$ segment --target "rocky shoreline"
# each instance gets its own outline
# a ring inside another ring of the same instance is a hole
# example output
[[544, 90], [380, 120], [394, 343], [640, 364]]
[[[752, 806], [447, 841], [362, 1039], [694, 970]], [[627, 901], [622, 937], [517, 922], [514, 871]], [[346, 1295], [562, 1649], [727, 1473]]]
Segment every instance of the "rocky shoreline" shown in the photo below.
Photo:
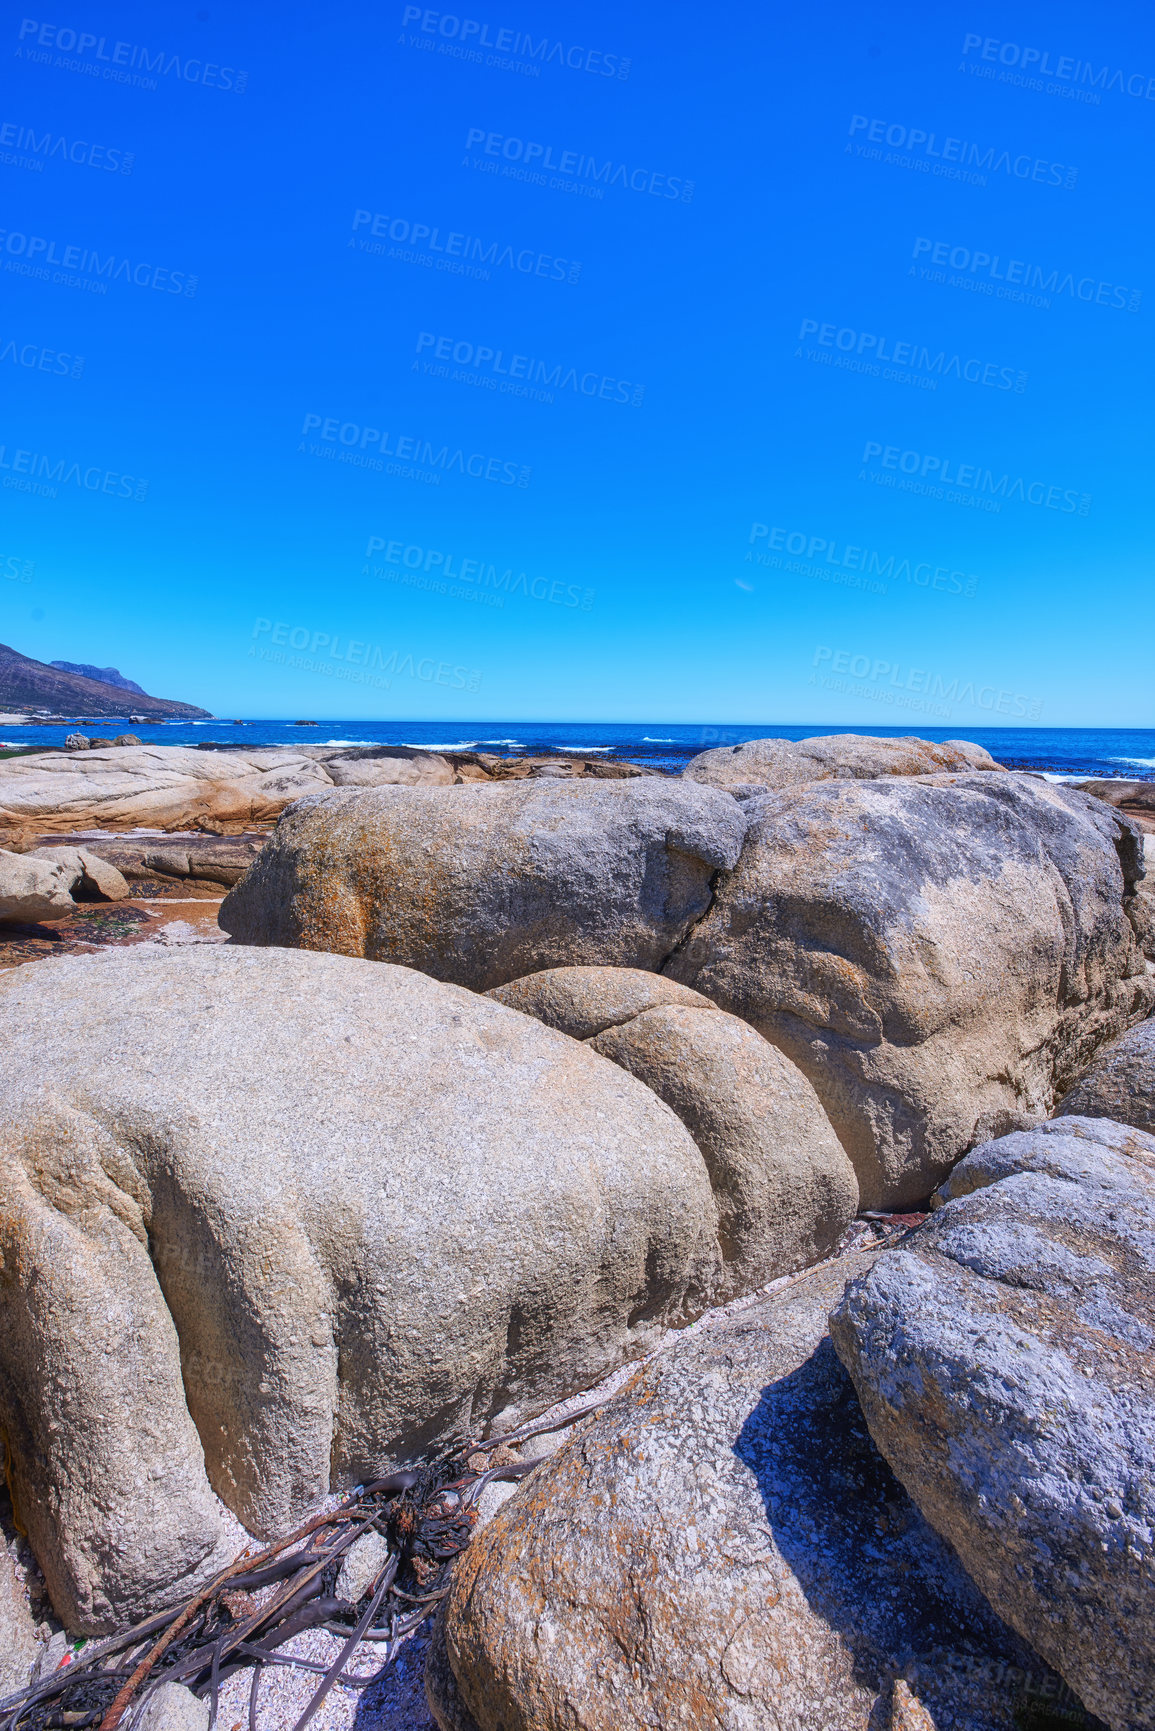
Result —
[[[1108, 797], [1003, 769], [978, 746], [841, 737], [707, 750], [675, 778], [603, 762], [375, 748], [279, 751], [105, 747], [0, 760], [0, 1007], [18, 1035], [0, 1072], [0, 1411], [24, 1582], [0, 1580], [0, 1623], [15, 1655], [0, 1684], [14, 1699], [54, 1626], [87, 1645], [202, 1594], [202, 1640], [285, 1640], [305, 1666], [291, 1686], [264, 1657], [257, 1731], [291, 1731], [318, 1679], [371, 1612], [383, 1560], [359, 1588], [324, 1577], [325, 1625], [293, 1634], [285, 1610], [210, 1586], [244, 1543], [273, 1543], [346, 1492], [599, 1396], [596, 1412], [557, 1433], [540, 1465], [514, 1447], [423, 1634], [428, 1710], [441, 1731], [652, 1728], [998, 1731], [1066, 1724], [1136, 1731], [1155, 1722], [1155, 1374], [1155, 906], [1143, 855], [1150, 784], [1105, 784]], [[314, 1724], [418, 1726], [413, 1647], [373, 1695], [339, 1684]], [[150, 1731], [203, 1731], [215, 1686], [208, 1660], [150, 1699]], [[384, 1492], [382, 1555], [415, 1604], [431, 1579]], [[96, 1724], [124, 1680], [110, 1659], [83, 1706]], [[387, 1650], [362, 1639], [341, 1662], [364, 1676]], [[48, 1731], [52, 1713], [28, 1699], [10, 1731]], [[419, 1530], [467, 1486], [413, 1504]], [[252, 1656], [221, 1699], [243, 1716]], [[162, 1661], [131, 1698], [165, 1682]]]

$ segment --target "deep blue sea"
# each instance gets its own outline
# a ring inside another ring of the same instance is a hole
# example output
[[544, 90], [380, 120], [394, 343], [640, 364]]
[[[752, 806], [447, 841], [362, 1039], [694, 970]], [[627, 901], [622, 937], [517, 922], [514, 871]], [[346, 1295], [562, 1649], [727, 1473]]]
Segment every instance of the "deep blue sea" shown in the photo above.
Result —
[[[77, 725], [92, 736], [131, 731], [144, 742], [205, 746], [212, 743], [231, 747], [338, 743], [351, 745], [404, 744], [434, 749], [478, 749], [490, 752], [539, 754], [551, 751], [618, 756], [656, 770], [677, 774], [690, 758], [706, 748], [767, 736], [797, 739], [832, 733], [854, 732], [880, 737], [899, 737], [911, 730], [862, 725], [765, 723], [748, 725], [587, 722], [480, 722], [472, 724], [406, 721], [319, 720], [308, 727], [281, 720], [170, 722], [155, 724], [85, 720]], [[936, 740], [965, 737], [982, 745], [1004, 765], [1071, 777], [1118, 777], [1155, 781], [1155, 729], [923, 728], [920, 736]], [[62, 745], [65, 730], [59, 726], [0, 727], [0, 745]]]

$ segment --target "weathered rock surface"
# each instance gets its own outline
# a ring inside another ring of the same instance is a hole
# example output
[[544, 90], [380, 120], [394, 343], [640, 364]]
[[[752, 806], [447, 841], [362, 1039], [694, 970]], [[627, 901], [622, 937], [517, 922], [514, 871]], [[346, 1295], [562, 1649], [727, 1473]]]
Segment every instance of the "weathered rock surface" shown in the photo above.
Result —
[[882, 776], [913, 776], [945, 771], [998, 771], [1002, 768], [983, 747], [965, 740], [933, 742], [914, 736], [890, 739], [846, 733], [794, 741], [783, 738], [758, 739], [733, 746], [711, 748], [688, 762], [682, 774], [692, 780], [722, 787], [758, 784], [764, 787], [781, 788], [830, 779], [872, 779]]
[[990, 1136], [1047, 1114], [1101, 1045], [1143, 1017], [1155, 1000], [1155, 973], [1145, 962], [1128, 912], [1142, 869], [1140, 838], [1128, 820], [1088, 797], [1029, 775], [989, 774], [824, 782], [763, 795], [742, 807], [751, 823], [739, 864], [719, 884], [710, 910], [662, 970], [758, 1028], [808, 1075], [857, 1171], [864, 1207], [906, 1206], [926, 1197], [964, 1151]]
[[715, 1009], [669, 1004], [644, 1011], [632, 1020], [605, 1030], [589, 1043], [655, 1091], [682, 1119], [704, 1157], [718, 1207], [720, 1240], [725, 1264], [719, 1299], [748, 1291], [818, 1260], [835, 1246], [858, 1209], [858, 1186], [854, 1170], [809, 1082], [793, 1062], [746, 1023]]
[[1149, 1018], [1101, 1049], [1074, 1087], [1063, 1098], [1057, 1110], [1057, 1116], [1073, 1115], [1108, 1118], [1155, 1133], [1155, 1019]]
[[273, 820], [294, 798], [333, 783], [321, 764], [302, 754], [281, 750], [202, 752], [193, 748], [152, 746], [112, 747], [67, 753], [33, 754], [0, 762], [0, 830], [33, 825], [46, 832], [97, 826], [110, 828], [194, 826], [198, 821], [241, 823]]
[[967, 1156], [950, 1180], [952, 1199], [848, 1289], [832, 1318], [833, 1340], [854, 1381], [872, 1436], [929, 1522], [950, 1542], [989, 1601], [1115, 1731], [1140, 1731], [1155, 1722], [1155, 1360], [1155, 1167], [1111, 1145], [1119, 1136], [1092, 1141], [1095, 1120], [1084, 1118], [1070, 1137], [1058, 1120], [1044, 1133], [1009, 1136]]
[[650, 1090], [585, 1046], [488, 1000], [409, 971], [336, 956], [230, 947], [124, 951], [32, 964], [0, 977], [0, 1023], [22, 1030], [0, 1076], [0, 1417], [11, 1447], [14, 1500], [63, 1621], [90, 1632], [172, 1600], [220, 1562], [221, 1530], [207, 1486], [261, 1536], [282, 1531], [330, 1484], [354, 1484], [476, 1426], [510, 1424], [597, 1380], [704, 1305], [718, 1278], [717, 1214], [703, 1159], [681, 1122]]
[[111, 901], [125, 899], [130, 893], [128, 883], [116, 867], [88, 850], [79, 848], [59, 848], [50, 846], [37, 848], [23, 857], [44, 860], [61, 867], [71, 894], [91, 899]]
[[1114, 807], [1134, 807], [1140, 811], [1155, 814], [1155, 781], [1130, 781], [1121, 779], [1085, 780], [1074, 785], [1081, 791], [1091, 794]]
[[135, 1731], [209, 1731], [211, 1709], [209, 1701], [198, 1698], [190, 1689], [179, 1683], [168, 1682], [160, 1684], [150, 1696], [135, 1724]]
[[936, 1724], [957, 1731], [1014, 1731], [1025, 1707], [1059, 1704], [1060, 1681], [996, 1618], [889, 1471], [871, 1442], [852, 1388], [826, 1336], [826, 1316], [848, 1276], [870, 1266], [862, 1254], [813, 1271], [784, 1290], [671, 1344], [528, 1479], [476, 1538], [459, 1563], [430, 1656], [426, 1685], [435, 1716], [450, 1731], [601, 1731], [868, 1731], [921, 1701]]
[[587, 1040], [650, 1009], [669, 1004], [706, 1009], [715, 1009], [710, 1000], [673, 980], [642, 969], [620, 967], [572, 966], [548, 969], [491, 989], [487, 995], [577, 1039]]
[[[1155, 1174], [1155, 1137], [1123, 1123], [1100, 1118], [1071, 1116], [1053, 1118], [1025, 1131], [1011, 1133], [975, 1148], [956, 1166], [931, 1200], [933, 1209], [1022, 1171], [1034, 1171], [1066, 1182], [1073, 1170], [1085, 1170], [1093, 1178], [1096, 1160], [1104, 1148], [1150, 1168]], [[1083, 1141], [1093, 1144], [1088, 1150], [1081, 1147]]]
[[[218, 886], [229, 888], [239, 881], [267, 842], [267, 832], [216, 835], [190, 831], [161, 834], [154, 831], [123, 834], [83, 832], [62, 837], [62, 844], [78, 848], [114, 867], [127, 880], [190, 879], [202, 887]], [[34, 846], [23, 851], [43, 852], [42, 848]]]
[[391, 1553], [389, 1541], [383, 1534], [373, 1531], [365, 1534], [353, 1544], [343, 1558], [336, 1582], [335, 1596], [355, 1605], [374, 1583], [387, 1562]]
[[719, 790], [652, 776], [621, 781], [556, 782], [549, 779], [453, 789], [402, 788], [333, 793], [302, 799], [284, 818], [254, 866], [221, 907], [220, 924], [240, 943], [308, 948], [395, 962], [482, 991], [546, 968], [590, 963], [656, 970], [709, 906], [714, 873], [735, 866], [746, 823], [738, 804]]
[[73, 879], [67, 867], [58, 862], [42, 860], [0, 850], [0, 923], [32, 924], [66, 918], [76, 910], [69, 890]]
[[31, 1668], [41, 1651], [27, 1599], [8, 1550], [0, 1539], [0, 1699], [27, 1685]]
[[58, 833], [89, 827], [123, 830], [141, 826], [165, 829], [224, 827], [233, 831], [255, 824], [271, 824], [290, 803], [309, 792], [332, 787], [435, 786], [524, 778], [625, 779], [642, 775], [635, 765], [570, 758], [505, 758], [478, 752], [441, 754], [405, 746], [314, 746], [238, 749], [209, 744], [197, 748], [147, 745], [127, 734], [110, 741], [68, 734], [65, 752], [38, 752], [0, 761], [0, 833], [31, 828]]

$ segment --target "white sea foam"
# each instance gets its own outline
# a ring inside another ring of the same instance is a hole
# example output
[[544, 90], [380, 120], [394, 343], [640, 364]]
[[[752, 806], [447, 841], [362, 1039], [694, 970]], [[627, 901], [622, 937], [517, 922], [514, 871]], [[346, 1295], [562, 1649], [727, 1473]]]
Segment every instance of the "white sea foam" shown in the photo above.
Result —
[[1147, 768], [1155, 768], [1155, 758], [1119, 756], [1108, 759], [1108, 761]]
[[458, 750], [474, 749], [479, 742], [471, 740], [465, 741], [453, 742], [402, 742], [408, 749], [421, 749], [431, 751]]
[[668, 738], [661, 736], [643, 736], [643, 743], [681, 743], [673, 738]]
[[377, 741], [360, 739], [355, 740], [345, 739], [330, 739], [319, 743], [330, 746], [367, 746], [379, 744]]

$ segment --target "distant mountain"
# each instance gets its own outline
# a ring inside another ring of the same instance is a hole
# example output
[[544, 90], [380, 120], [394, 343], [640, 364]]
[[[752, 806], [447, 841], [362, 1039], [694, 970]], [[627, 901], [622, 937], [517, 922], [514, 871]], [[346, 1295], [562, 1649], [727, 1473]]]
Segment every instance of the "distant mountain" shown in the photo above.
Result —
[[57, 669], [69, 673], [75, 674], [143, 696], [147, 695], [140, 685], [128, 679], [113, 667], [99, 668], [90, 664], [78, 664], [60, 660], [56, 660], [48, 664]]
[[124, 718], [134, 713], [152, 718], [210, 718], [210, 712], [196, 706], [149, 696], [133, 684], [126, 689], [28, 657], [0, 643], [0, 710], [21, 711], [44, 709], [56, 716]]

